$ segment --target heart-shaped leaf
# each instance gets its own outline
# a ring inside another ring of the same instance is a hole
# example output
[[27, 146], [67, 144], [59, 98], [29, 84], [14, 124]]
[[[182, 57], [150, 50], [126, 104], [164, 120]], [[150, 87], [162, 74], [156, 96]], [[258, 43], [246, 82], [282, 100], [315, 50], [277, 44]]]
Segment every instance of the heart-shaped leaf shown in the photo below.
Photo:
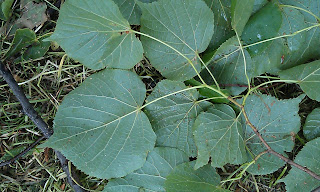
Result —
[[146, 161], [142, 168], [135, 171], [122, 178], [113, 179], [109, 181], [107, 186], [104, 189], [105, 192], [134, 191], [138, 192], [142, 190], [149, 191], [155, 191], [159, 192], [161, 191], [165, 191], [164, 187], [164, 183], [168, 174], [178, 165], [189, 160], [188, 156], [183, 152], [177, 149], [173, 148], [162, 147], [158, 147], [149, 153]]
[[198, 151], [198, 155], [195, 167], [197, 169], [208, 163], [210, 156], [211, 158], [211, 165], [214, 167], [221, 167], [227, 163], [236, 164], [240, 164], [246, 162], [247, 158], [246, 154], [245, 145], [243, 139], [243, 130], [240, 121], [236, 116], [235, 112], [230, 106], [226, 105], [214, 105], [214, 107], [210, 107], [206, 112], [202, 112], [197, 118], [194, 124], [193, 131], [195, 140], [197, 147]]
[[[214, 23], [214, 17], [212, 12], [202, 0], [177, 0], [173, 1], [169, 0], [158, 0], [158, 1], [148, 4], [139, 3], [142, 10], [141, 25], [141, 32], [151, 36], [159, 40], [159, 41], [143, 36], [141, 38], [146, 55], [154, 67], [162, 73], [162, 75], [171, 80], [188, 80], [196, 75], [195, 69], [200, 73], [201, 64], [198, 59], [198, 54], [206, 50], [213, 35]], [[177, 51], [178, 51], [193, 62], [194, 67], [189, 63], [187, 59], [180, 55]]]
[[320, 101], [320, 85], [319, 87], [320, 79], [320, 60], [305, 64], [294, 67], [280, 72], [279, 74], [282, 80], [297, 80], [297, 82], [300, 86], [303, 91], [312, 99], [319, 101]]
[[[197, 149], [192, 134], [192, 126], [198, 114], [210, 105], [208, 102], [203, 102], [199, 103], [197, 102], [199, 95], [196, 89], [183, 92], [182, 91], [188, 88], [181, 82], [177, 82], [168, 80], [164, 80], [157, 84], [157, 85], [151, 94], [147, 99], [147, 103], [171, 93], [172, 95], [151, 104], [146, 107], [146, 112], [149, 118], [153, 128], [157, 136], [156, 146], [174, 147], [184, 151], [187, 155], [195, 157], [197, 153]], [[182, 92], [174, 94], [173, 93], [180, 91]]]
[[[293, 168], [289, 171], [289, 173], [284, 179], [280, 180], [280, 182], [284, 182], [286, 185], [287, 192], [309, 191], [313, 191], [316, 188], [320, 186], [320, 181], [314, 178], [308, 174], [301, 170], [295, 167], [291, 167]], [[320, 138], [317, 138], [307, 143], [301, 151], [299, 152], [294, 161], [295, 162], [305, 167], [306, 167], [314, 172], [319, 175], [320, 173]]]
[[143, 58], [143, 49], [141, 43], [130, 30], [130, 26], [127, 20], [123, 18], [116, 4], [111, 0], [97, 0], [93, 1], [81, 0], [67, 0], [64, 4], [61, 9], [55, 32], [48, 40], [56, 41], [66, 52], [70, 57], [81, 62], [86, 66], [92, 69], [101, 69], [106, 67], [111, 68], [115, 68], [130, 69]]
[[[270, 146], [274, 150], [279, 153], [285, 155], [285, 151], [290, 152], [294, 146], [294, 136], [300, 129], [300, 118], [298, 114], [299, 108], [299, 104], [304, 96], [304, 95], [288, 100], [279, 100], [271, 96], [265, 95], [250, 95], [247, 99], [245, 105], [245, 110], [247, 113], [249, 120], [258, 130], [264, 139]], [[274, 155], [264, 154], [247, 170], [251, 173], [257, 175], [262, 175], [271, 173], [277, 170], [286, 163]], [[255, 134], [250, 126], [246, 124], [246, 121], [243, 117], [243, 125], [245, 125], [245, 135], [246, 143], [250, 151], [248, 157], [249, 161], [262, 152], [264, 152], [266, 149], [260, 140]]]
[[144, 84], [135, 73], [129, 71], [112, 69], [106, 69], [91, 76], [83, 82], [80, 86], [67, 95], [59, 108], [54, 121], [54, 134], [44, 145], [58, 150], [74, 163], [79, 169], [92, 176], [109, 179], [116, 177], [122, 177], [135, 170], [141, 168], [145, 161], [148, 152], [153, 149], [155, 142], [155, 136], [148, 119], [144, 113], [139, 108], [144, 102], [146, 91]]
[[231, 0], [232, 4], [231, 5], [232, 21], [231, 23], [233, 28], [237, 33], [240, 37], [246, 24], [249, 19], [250, 16], [253, 9], [255, 0]]

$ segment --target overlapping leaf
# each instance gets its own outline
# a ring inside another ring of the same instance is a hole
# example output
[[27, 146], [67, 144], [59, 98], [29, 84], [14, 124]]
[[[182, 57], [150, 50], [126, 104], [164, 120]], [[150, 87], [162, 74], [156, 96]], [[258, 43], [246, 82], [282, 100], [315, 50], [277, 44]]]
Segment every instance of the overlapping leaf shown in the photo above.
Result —
[[[291, 60], [287, 62], [285, 66], [282, 66], [282, 69], [286, 69], [295, 66], [299, 64], [302, 64], [311, 59], [319, 59], [320, 57], [320, 53], [318, 49], [320, 45], [320, 28], [319, 26], [311, 29], [306, 32], [306, 38], [304, 42], [303, 41], [303, 45], [298, 52], [293, 55], [294, 56]], [[320, 5], [318, 1], [316, 0], [279, 0], [282, 4], [286, 5], [295, 6], [301, 13], [304, 16], [305, 20], [305, 24], [309, 27], [319, 24], [320, 18]], [[295, 22], [296, 25], [302, 25], [296, 22]]]
[[[140, 24], [141, 10], [138, 5], [137, 2], [137, 0], [114, 0], [114, 1], [118, 6], [121, 12], [125, 19], [127, 19], [131, 25], [138, 25]], [[154, 1], [156, 0], [138, 0], [145, 3], [149, 3]]]
[[198, 155], [195, 167], [197, 169], [208, 163], [210, 156], [211, 158], [211, 165], [214, 167], [221, 167], [227, 163], [236, 164], [241, 164], [247, 161], [245, 146], [243, 139], [243, 130], [241, 126], [240, 120], [237, 119], [234, 110], [230, 106], [226, 105], [215, 105], [214, 107], [210, 107], [206, 112], [202, 112], [197, 118], [194, 124], [194, 136], [198, 151]]
[[304, 126], [303, 129], [304, 136], [309, 140], [316, 139], [314, 138], [320, 137], [320, 108], [316, 108], [309, 114], [307, 118]]
[[[295, 167], [291, 167], [293, 168], [289, 171], [289, 173], [284, 179], [280, 180], [286, 184], [286, 188], [288, 192], [309, 191], [311, 191], [320, 186], [320, 181], [314, 178], [308, 174], [301, 170]], [[311, 170], [315, 173], [319, 175], [320, 173], [320, 138], [317, 138], [307, 143], [304, 147], [298, 154], [294, 160], [294, 162], [295, 162]]]
[[135, 34], [129, 32], [130, 28], [128, 21], [124, 19], [115, 3], [111, 0], [97, 0], [93, 1], [81, 0], [67, 0], [64, 4], [61, 9], [55, 32], [49, 39], [58, 43], [66, 52], [72, 58], [79, 61], [91, 69], [101, 69], [105, 67], [127, 69], [131, 68], [143, 58], [143, 49], [140, 41], [135, 36]]
[[246, 24], [249, 19], [250, 16], [253, 9], [255, 0], [231, 0], [232, 4], [231, 5], [232, 21], [231, 23], [233, 28], [237, 33], [240, 37]]
[[173, 148], [167, 148], [157, 147], [153, 151], [149, 153], [146, 161], [142, 168], [135, 171], [129, 174], [123, 178], [114, 179], [110, 180], [104, 190], [106, 192], [114, 192], [125, 191], [140, 192], [141, 190], [148, 191], [155, 191], [159, 192], [161, 191], [165, 191], [164, 187], [164, 183], [168, 174], [178, 165], [189, 160], [188, 156], [183, 152], [177, 149]]
[[320, 79], [320, 60], [319, 60], [309, 63], [301, 65], [279, 72], [281, 79], [288, 80], [297, 80], [297, 82], [300, 86], [303, 91], [312, 99], [319, 101], [320, 101], [320, 85], [319, 87]]
[[[272, 96], [264, 95], [251, 95], [247, 98], [245, 107], [249, 120], [258, 130], [264, 139], [270, 146], [274, 150], [279, 153], [285, 155], [284, 151], [292, 151], [294, 144], [294, 136], [300, 129], [300, 118], [298, 114], [299, 104], [303, 97], [303, 95], [297, 98], [288, 100], [278, 100]], [[279, 169], [285, 162], [275, 156], [268, 154], [264, 154], [257, 160], [258, 161], [247, 170], [253, 174], [269, 174]], [[253, 157], [266, 150], [266, 149], [259, 139], [255, 134], [250, 126], [245, 124], [245, 119], [242, 124], [246, 125], [245, 130], [245, 135], [246, 143], [250, 151], [248, 156], [251, 162]]]
[[[246, 89], [245, 87], [248, 82], [246, 77], [245, 68], [249, 79], [253, 76], [254, 71], [254, 67], [252, 65], [252, 61], [250, 56], [248, 52], [244, 49], [245, 61], [244, 60], [243, 55], [239, 48], [239, 43], [236, 37], [232, 37], [220, 46], [218, 50], [215, 53], [213, 60], [209, 66], [210, 70], [216, 79], [221, 85], [222, 87], [225, 86], [232, 94], [237, 95]], [[208, 72], [204, 70], [201, 74], [205, 80], [209, 84], [214, 84], [212, 79]]]
[[188, 88], [181, 82], [176, 82], [168, 80], [164, 80], [157, 84], [157, 85], [150, 96], [147, 99], [147, 104], [158, 98], [165, 96], [169, 94], [173, 94], [149, 105], [146, 108], [146, 112], [149, 118], [153, 128], [157, 136], [156, 146], [174, 147], [186, 152], [187, 155], [192, 156], [196, 156], [197, 149], [193, 138], [192, 131], [192, 127], [196, 117], [204, 109], [210, 105], [206, 102], [197, 103], [197, 101], [199, 94], [196, 90], [191, 90], [174, 94], [174, 93], [182, 90]]
[[184, 163], [179, 165], [175, 168], [173, 170], [167, 177], [165, 183], [165, 188], [167, 192], [193, 192], [197, 191], [206, 192], [227, 192], [230, 190], [226, 190], [219, 187], [218, 186], [220, 182], [220, 177], [217, 173], [215, 169], [209, 165], [196, 170], [193, 170], [194, 162]]
[[214, 14], [214, 22], [215, 24], [214, 29], [214, 33], [212, 37], [211, 41], [207, 49], [207, 51], [212, 51], [216, 49], [223, 43], [228, 39], [235, 35], [235, 34], [231, 26], [231, 1], [229, 0], [205, 0], [206, 3], [213, 12]]
[[148, 119], [144, 113], [137, 108], [143, 104], [145, 98], [146, 90], [143, 83], [135, 73], [129, 71], [113, 69], [106, 69], [87, 78], [82, 85], [67, 95], [59, 108], [54, 121], [54, 135], [43, 145], [59, 150], [81, 170], [92, 176], [109, 179], [116, 177], [122, 177], [135, 170], [141, 168], [145, 161], [148, 152], [153, 149], [155, 142], [155, 136]]
[[[198, 54], [206, 50], [213, 35], [214, 23], [214, 17], [212, 12], [202, 0], [177, 0], [173, 1], [169, 0], [159, 0], [150, 4], [139, 4], [142, 10], [141, 25], [141, 31], [163, 42], [161, 43], [148, 37], [142, 36], [141, 38], [145, 51], [145, 53], [153, 66], [160, 71], [163, 76], [172, 80], [188, 80], [196, 75], [195, 68], [198, 72], [200, 70], [201, 64], [198, 59]], [[183, 57], [176, 51], [178, 51], [192, 61], [194, 67]], [[162, 43], [168, 44], [170, 47]]]

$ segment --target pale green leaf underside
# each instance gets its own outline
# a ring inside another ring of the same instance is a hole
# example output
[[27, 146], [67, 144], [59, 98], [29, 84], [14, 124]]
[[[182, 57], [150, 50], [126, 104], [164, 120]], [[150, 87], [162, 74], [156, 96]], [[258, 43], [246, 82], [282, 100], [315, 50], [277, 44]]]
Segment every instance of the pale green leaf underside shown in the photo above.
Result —
[[[245, 107], [249, 120], [258, 130], [262, 136], [272, 149], [279, 153], [285, 155], [285, 151], [290, 152], [294, 146], [293, 137], [300, 129], [300, 118], [298, 114], [299, 108], [299, 104], [304, 95], [294, 99], [286, 100], [278, 100], [272, 96], [264, 95], [250, 95], [246, 101]], [[262, 175], [271, 173], [277, 170], [286, 163], [277, 157], [268, 154], [264, 154], [258, 159], [256, 163], [249, 168], [248, 171], [256, 175]], [[260, 140], [253, 131], [250, 126], [245, 124], [246, 121], [243, 118], [243, 124], [246, 125], [245, 134], [246, 143], [252, 154], [255, 156], [266, 150]], [[252, 155], [248, 155], [250, 162], [252, 159]]]
[[253, 9], [255, 0], [231, 0], [232, 4], [231, 5], [232, 21], [231, 24], [233, 28], [237, 33], [240, 37], [242, 33], [245, 26], [247, 22], [248, 21]]
[[164, 187], [165, 177], [171, 172], [173, 168], [180, 164], [189, 160], [188, 156], [183, 152], [177, 149], [173, 148], [162, 147], [158, 147], [149, 153], [146, 161], [142, 168], [135, 171], [129, 174], [123, 178], [114, 179], [110, 180], [104, 190], [106, 192], [117, 192], [121, 191], [128, 192], [140, 192], [139, 190], [163, 192], [165, 191]]
[[[200, 70], [201, 65], [197, 57], [198, 54], [205, 51], [213, 35], [214, 23], [214, 17], [212, 12], [202, 0], [177, 0], [173, 1], [169, 0], [159, 0], [150, 4], [139, 4], [142, 10], [141, 25], [141, 31], [171, 46], [191, 60], [198, 71]], [[191, 64], [174, 50], [163, 44], [147, 37], [142, 36], [141, 40], [145, 49], [145, 53], [153, 66], [160, 71], [162, 75], [171, 80], [186, 80], [193, 77], [197, 74]]]
[[220, 177], [217, 173], [215, 169], [209, 165], [207, 165], [197, 170], [193, 170], [194, 162], [189, 162], [181, 164], [174, 168], [172, 172], [167, 176], [167, 180], [165, 182], [165, 186], [166, 192], [193, 192], [197, 191], [206, 192], [228, 192], [228, 190], [222, 189], [218, 187], [220, 181]]
[[124, 31], [130, 30], [130, 26], [127, 20], [124, 19], [115, 3], [111, 0], [97, 0], [93, 1], [81, 0], [69, 0], [64, 3], [61, 9], [55, 32], [49, 39], [58, 43], [66, 52], [70, 57], [80, 62], [89, 68], [93, 69], [112, 68], [130, 69], [143, 58], [143, 49], [140, 41], [135, 36], [132, 32], [128, 34]]
[[198, 155], [196, 163], [195, 169], [197, 169], [208, 163], [210, 156], [211, 158], [211, 165], [214, 167], [221, 167], [227, 163], [234, 164], [240, 164], [245, 163], [247, 159], [244, 141], [243, 140], [243, 132], [240, 121], [236, 117], [234, 110], [228, 105], [214, 105], [214, 107], [209, 108], [206, 112], [202, 112], [197, 118], [194, 124], [194, 136], [198, 151]]
[[280, 72], [280, 75], [281, 79], [288, 80], [297, 80], [301, 88], [310, 98], [315, 100], [320, 101], [320, 85], [319, 87], [320, 81], [320, 60], [305, 64], [294, 67]]
[[314, 138], [320, 137], [320, 108], [316, 108], [308, 115], [306, 120], [303, 129], [304, 136], [309, 140], [316, 139]]
[[[179, 149], [183, 151], [190, 156], [196, 156], [197, 152], [196, 153], [197, 149], [193, 139], [192, 128], [194, 122], [198, 114], [209, 105], [207, 102], [196, 103], [195, 101], [197, 101], [199, 94], [196, 90], [191, 90], [180, 93], [178, 93], [160, 100], [147, 106], [146, 108], [146, 112], [149, 118], [153, 128], [157, 136], [157, 140], [156, 145], [159, 146], [170, 147], [174, 147]], [[157, 84], [157, 85], [151, 94], [147, 99], [147, 103], [161, 97], [187, 88], [182, 82], [177, 82], [168, 80], [164, 80]]]
[[136, 110], [143, 102], [145, 97], [146, 91], [142, 82], [136, 74], [130, 71], [110, 69], [106, 69], [89, 77], [77, 88], [66, 96], [59, 108], [54, 121], [54, 134], [44, 145], [61, 151], [69, 160], [73, 162], [76, 167], [89, 175], [107, 179], [124, 176], [133, 171], [142, 167], [148, 152], [153, 149], [156, 138], [148, 119], [144, 113]]
[[[320, 181], [314, 178], [305, 172], [294, 167], [292, 167], [292, 168], [289, 172], [289, 173], [284, 179], [280, 180], [280, 182], [284, 182], [286, 185], [287, 192], [310, 191], [320, 186]], [[315, 173], [319, 175], [320, 173], [320, 138], [317, 138], [307, 143], [304, 147], [298, 154], [294, 160], [294, 162], [295, 162], [311, 170]]]
[[[240, 87], [237, 85], [247, 85], [248, 82], [245, 73], [245, 63], [248, 76], [250, 78], [252, 77], [254, 70], [251, 58], [248, 52], [245, 49], [244, 52], [246, 59], [246, 64], [244, 61], [243, 55], [239, 48], [239, 43], [236, 37], [232, 37], [220, 46], [216, 52], [211, 63], [210, 62], [209, 68], [212, 73], [218, 82], [223, 85], [230, 85], [226, 87], [233, 95], [238, 95], [246, 89], [245, 87]], [[201, 74], [204, 78], [209, 84], [213, 84], [212, 79], [208, 73], [205, 69]]]

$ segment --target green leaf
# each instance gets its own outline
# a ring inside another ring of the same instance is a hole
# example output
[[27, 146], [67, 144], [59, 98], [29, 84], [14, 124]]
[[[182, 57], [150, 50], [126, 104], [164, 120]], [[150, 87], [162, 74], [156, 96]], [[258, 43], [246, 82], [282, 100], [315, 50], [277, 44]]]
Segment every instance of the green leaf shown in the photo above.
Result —
[[303, 132], [305, 137], [309, 140], [316, 139], [314, 138], [320, 137], [320, 108], [316, 108], [307, 116], [305, 124], [303, 128]]
[[[160, 0], [149, 4], [138, 3], [142, 10], [141, 25], [141, 32], [151, 36], [171, 46], [172, 48], [148, 37], [142, 36], [141, 40], [145, 50], [145, 53], [153, 66], [165, 77], [172, 80], [187, 80], [195, 76], [196, 74], [195, 70], [200, 71], [201, 65], [198, 59], [198, 54], [206, 50], [213, 35], [214, 23], [214, 17], [212, 12], [202, 0], [177, 0], [173, 1], [169, 0]], [[192, 66], [188, 61], [171, 48], [175, 49], [192, 61], [195, 69]]]
[[[210, 105], [208, 102], [196, 102], [200, 94], [195, 89], [174, 94], [149, 105], [145, 109], [157, 137], [156, 146], [173, 147], [177, 148], [183, 151], [189, 156], [196, 156], [197, 150], [192, 133], [192, 127], [196, 117], [198, 114]], [[151, 102], [156, 99], [164, 96], [187, 88], [182, 82], [178, 82], [167, 80], [163, 80], [156, 86], [151, 94], [147, 99], [146, 103]]]
[[[251, 17], [246, 26], [244, 30], [242, 35], [242, 39], [246, 44], [250, 44], [277, 36], [282, 23], [282, 15], [280, 9], [276, 3], [270, 2], [259, 11]], [[268, 44], [271, 44], [271, 42], [266, 42], [268, 43], [264, 43], [257, 45], [249, 47], [248, 50], [252, 57], [253, 56], [263, 54], [263, 52], [267, 47]]]
[[301, 88], [310, 98], [315, 100], [320, 101], [320, 88], [319, 84], [320, 80], [320, 60], [305, 64], [294, 67], [280, 72], [279, 74], [282, 80], [297, 80]]
[[44, 38], [38, 39], [38, 42], [27, 49], [26, 51], [23, 55], [23, 59], [27, 60], [32, 59], [36, 59], [41, 57], [45, 55], [45, 54], [49, 49], [51, 45], [51, 43], [47, 41], [43, 41], [45, 40], [43, 39], [47, 37], [42, 37]]
[[231, 6], [232, 20], [231, 24], [233, 28], [237, 33], [240, 37], [246, 24], [253, 10], [255, 0], [231, 0]]
[[[226, 89], [230, 91], [232, 95], [237, 95], [244, 91], [248, 82], [245, 73], [245, 65], [242, 52], [239, 49], [239, 45], [238, 41], [236, 37], [232, 37], [220, 46], [216, 52], [214, 56], [212, 61], [208, 67], [216, 79], [221, 85], [221, 87], [226, 87]], [[246, 68], [249, 79], [253, 76], [254, 68], [253, 69], [251, 58], [248, 52], [244, 50], [246, 61]], [[201, 74], [205, 80], [209, 84], [214, 84], [213, 80], [207, 71], [203, 70]]]
[[[249, 120], [258, 130], [264, 139], [274, 151], [286, 156], [285, 151], [290, 152], [294, 146], [294, 136], [300, 129], [300, 118], [298, 114], [299, 108], [299, 104], [304, 96], [304, 95], [288, 100], [280, 100], [268, 95], [250, 95], [247, 99], [245, 105], [245, 110], [247, 113]], [[262, 175], [271, 173], [277, 170], [286, 163], [274, 155], [264, 154], [257, 161], [257, 162], [248, 169], [249, 172], [256, 175]], [[256, 156], [266, 150], [266, 149], [259, 139], [255, 134], [250, 126], [246, 124], [246, 121], [243, 117], [243, 124], [245, 127], [245, 137], [247, 146], [251, 152], [248, 156], [249, 162], [254, 158], [250, 155]]]
[[19, 52], [24, 48], [30, 45], [35, 42], [37, 42], [36, 36], [34, 32], [35, 31], [33, 31], [29, 29], [18, 29], [15, 34], [13, 41], [8, 51], [5, 56], [5, 58], [8, 58]]
[[205, 0], [206, 3], [213, 12], [214, 14], [214, 22], [215, 24], [214, 29], [214, 33], [211, 40], [206, 52], [211, 51], [216, 49], [223, 43], [228, 39], [235, 35], [235, 34], [231, 26], [231, 1], [229, 0]]
[[0, 0], [1, 9], [0, 14], [0, 19], [6, 21], [8, 20], [11, 15], [12, 10], [11, 9], [12, 3], [13, 5], [14, 0]]
[[93, 176], [107, 179], [124, 176], [131, 172], [142, 167], [146, 159], [147, 153], [153, 149], [156, 138], [148, 119], [144, 113], [138, 109], [144, 102], [146, 91], [144, 84], [136, 74], [129, 71], [113, 69], [106, 69], [98, 73], [92, 75], [87, 79], [77, 88], [66, 96], [59, 108], [54, 121], [54, 133], [44, 145], [58, 150], [74, 163], [74, 165], [87, 174]]
[[220, 177], [217, 173], [215, 169], [209, 165], [207, 165], [199, 169], [193, 170], [194, 162], [189, 162], [181, 164], [174, 168], [172, 172], [167, 176], [165, 183], [165, 188], [167, 192], [193, 192], [197, 191], [206, 192], [226, 192], [229, 190], [222, 189], [218, 186], [220, 182]]
[[[114, 1], [118, 6], [120, 10], [120, 11], [125, 19], [128, 20], [131, 25], [138, 25], [140, 24], [141, 10], [139, 6], [137, 4], [137, 0], [114, 0]], [[157, 0], [138, 0], [144, 3], [149, 3]]]
[[141, 43], [132, 32], [126, 33], [131, 30], [128, 21], [124, 19], [115, 3], [111, 0], [97, 0], [90, 2], [86, 0], [69, 0], [64, 3], [61, 9], [55, 32], [49, 39], [49, 40], [57, 42], [66, 52], [70, 57], [81, 62], [86, 66], [92, 69], [115, 68], [130, 69], [143, 58], [143, 49]]
[[[287, 192], [310, 191], [311, 191], [319, 186], [320, 186], [320, 181], [314, 178], [308, 174], [301, 170], [293, 166], [289, 173], [284, 179], [280, 180], [280, 182], [284, 182], [286, 184], [286, 188]], [[307, 143], [301, 151], [299, 152], [294, 161], [295, 162], [303, 166], [304, 167], [306, 167], [314, 172], [319, 175], [320, 173], [320, 138], [317, 138]]]
[[[302, 41], [303, 45], [299, 50], [299, 52], [292, 54], [291, 59], [287, 61], [286, 65], [282, 66], [282, 69], [287, 69], [294, 66], [305, 63], [311, 59], [320, 59], [320, 51], [319, 53], [318, 48], [320, 45], [320, 27], [315, 27], [315, 28], [302, 33], [306, 33], [306, 38], [303, 42]], [[286, 5], [295, 6], [299, 9], [303, 9], [298, 11], [304, 16], [305, 22], [304, 20], [304, 25], [307, 25], [309, 27], [319, 23], [319, 21], [312, 15], [314, 15], [319, 18], [320, 16], [320, 6], [318, 1], [316, 0], [306, 0], [302, 1], [292, 0], [279, 0], [282, 4]], [[296, 21], [295, 20], [295, 25], [301, 25]]]
[[268, 0], [255, 0], [253, 10], [252, 12], [254, 13], [258, 11], [264, 6], [268, 3]]
[[197, 169], [208, 163], [210, 156], [211, 158], [211, 165], [214, 167], [221, 167], [228, 163], [233, 164], [240, 164], [245, 163], [247, 159], [244, 141], [243, 140], [243, 130], [241, 124], [234, 111], [230, 106], [226, 105], [214, 105], [214, 107], [210, 107], [206, 112], [202, 112], [197, 118], [195, 122], [193, 127], [193, 131], [194, 137], [198, 151], [198, 155], [195, 167]]
[[133, 172], [129, 174], [123, 178], [113, 179], [109, 181], [107, 186], [105, 187], [104, 191], [109, 192], [127, 191], [138, 192], [142, 189], [146, 191], [165, 191], [164, 187], [164, 183], [167, 175], [171, 172], [173, 168], [182, 163], [189, 161], [188, 156], [183, 152], [177, 149], [173, 148], [168, 148], [158, 147], [149, 153], [146, 161], [142, 168]]

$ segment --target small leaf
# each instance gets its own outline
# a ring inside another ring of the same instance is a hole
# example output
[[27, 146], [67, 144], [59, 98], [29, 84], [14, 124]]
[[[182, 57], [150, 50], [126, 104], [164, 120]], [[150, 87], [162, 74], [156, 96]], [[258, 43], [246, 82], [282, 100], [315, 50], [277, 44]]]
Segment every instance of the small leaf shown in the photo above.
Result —
[[44, 145], [58, 150], [70, 160], [81, 170], [89, 175], [107, 179], [124, 176], [142, 167], [146, 159], [148, 152], [152, 150], [154, 146], [156, 138], [148, 119], [144, 113], [138, 109], [144, 102], [146, 91], [144, 84], [136, 74], [129, 71], [113, 69], [106, 69], [89, 77], [77, 88], [66, 96], [59, 108], [54, 120], [54, 133]]
[[[212, 12], [202, 0], [177, 0], [173, 1], [169, 0], [159, 0], [150, 4], [138, 3], [142, 10], [141, 25], [141, 31], [173, 47], [171, 48], [166, 45], [142, 35], [141, 40], [145, 49], [145, 53], [153, 66], [165, 77], [172, 80], [188, 80], [196, 75], [195, 68], [199, 72], [200, 72], [201, 64], [198, 59], [198, 54], [206, 50], [213, 35], [214, 23], [214, 17]], [[192, 61], [195, 70], [187, 60], [174, 50], [172, 48], [175, 49]]]
[[[138, 25], [140, 24], [141, 10], [139, 6], [137, 4], [137, 0], [114, 0], [114, 1], [118, 6], [120, 10], [120, 11], [125, 19], [128, 20], [131, 25]], [[149, 3], [157, 0], [138, 0], [144, 3]]]
[[115, 68], [130, 69], [143, 58], [143, 49], [141, 43], [130, 30], [130, 26], [127, 20], [124, 19], [115, 3], [111, 0], [97, 0], [90, 2], [86, 0], [68, 0], [63, 5], [61, 9], [55, 32], [49, 39], [49, 40], [57, 42], [66, 52], [70, 57], [81, 62], [86, 66], [92, 69]]
[[[286, 184], [286, 188], [287, 192], [310, 191], [312, 191], [319, 186], [320, 186], [320, 181], [314, 178], [308, 174], [301, 170], [293, 166], [292, 167], [292, 168], [284, 179], [281, 179], [280, 182], [284, 182]], [[314, 172], [319, 175], [320, 173], [320, 138], [317, 138], [307, 143], [301, 151], [299, 152], [294, 161], [295, 162], [304, 167], [306, 167]]]
[[27, 49], [25, 53], [23, 55], [23, 59], [27, 60], [32, 59], [36, 59], [41, 57], [45, 55], [45, 54], [49, 49], [49, 48], [51, 45], [51, 43], [47, 41], [43, 41], [45, 40], [43, 39], [47, 37], [42, 37], [44, 38], [38, 39], [38, 42]]
[[14, 23], [18, 26], [16, 27], [22, 28], [26, 27], [30, 29], [32, 29], [42, 24], [48, 20], [46, 13], [47, 6], [44, 2], [42, 3], [35, 3], [31, 1], [32, 2], [29, 2], [23, 7], [22, 12], [22, 16]]
[[[195, 157], [197, 149], [193, 138], [192, 131], [192, 127], [197, 115], [202, 111], [209, 106], [209, 102], [204, 102], [198, 103], [197, 100], [200, 94], [195, 90], [190, 90], [184, 92], [178, 93], [162, 99], [156, 102], [151, 104], [146, 107], [146, 112], [149, 118], [153, 128], [157, 136], [156, 146], [160, 146], [169, 147], [174, 147], [179, 149], [183, 151], [189, 156]], [[146, 103], [151, 102], [156, 99], [173, 93], [188, 88], [181, 82], [177, 82], [168, 80], [164, 80], [157, 84], [157, 85], [151, 94], [147, 99]]]
[[245, 26], [247, 22], [248, 21], [253, 9], [255, 0], [231, 0], [231, 6], [232, 20], [231, 24], [233, 28], [238, 34], [240, 37], [242, 33]]
[[[216, 79], [221, 85], [221, 87], [226, 87], [233, 95], [237, 95], [244, 91], [248, 82], [245, 73], [245, 65], [243, 55], [239, 49], [239, 45], [238, 41], [236, 37], [232, 37], [220, 46], [213, 57], [213, 59], [208, 67]], [[249, 79], [252, 78], [254, 70], [252, 63], [251, 58], [248, 52], [244, 50], [246, 61], [246, 68]], [[203, 70], [201, 74], [205, 80], [209, 84], [214, 84], [213, 80], [207, 71]]]
[[19, 52], [24, 48], [30, 45], [35, 42], [37, 42], [36, 36], [34, 32], [35, 31], [33, 31], [29, 29], [18, 29], [15, 34], [14, 38], [9, 50], [8, 51], [5, 56], [5, 58], [8, 58]]
[[139, 189], [144, 189], [147, 191], [165, 191], [164, 187], [164, 183], [168, 174], [178, 165], [189, 160], [188, 156], [183, 152], [177, 149], [173, 148], [162, 147], [158, 147], [149, 153], [146, 161], [143, 167], [129, 174], [123, 178], [114, 179], [110, 180], [104, 190], [106, 192], [113, 192], [126, 191], [139, 192]]
[[294, 67], [280, 72], [279, 74], [282, 80], [297, 80], [301, 88], [310, 98], [315, 100], [320, 101], [320, 88], [319, 84], [320, 80], [320, 60], [305, 64]]
[[206, 192], [228, 192], [228, 190], [222, 189], [218, 186], [220, 182], [220, 177], [217, 173], [215, 169], [209, 165], [207, 165], [199, 169], [193, 170], [194, 162], [189, 162], [181, 164], [174, 168], [172, 172], [167, 176], [165, 183], [165, 188], [167, 192], [193, 192], [197, 191]]
[[303, 128], [303, 132], [305, 137], [309, 140], [316, 139], [314, 138], [320, 137], [320, 108], [316, 108], [307, 116], [305, 124]]
[[11, 9], [12, 3], [13, 5], [14, 0], [1, 0], [0, 3], [1, 6], [0, 17], [1, 20], [7, 21], [11, 15], [12, 10]]
[[[285, 151], [290, 152], [294, 146], [294, 137], [300, 129], [300, 118], [298, 114], [299, 108], [299, 104], [304, 96], [304, 95], [298, 97], [298, 98], [287, 100], [279, 100], [271, 96], [265, 95], [250, 95], [247, 99], [245, 105], [245, 110], [251, 123], [256, 127], [264, 139], [274, 151], [286, 156]], [[267, 153], [261, 156], [248, 170], [251, 173], [255, 175], [262, 175], [271, 173], [277, 170], [285, 164], [284, 161], [273, 155]], [[245, 135], [246, 143], [250, 151], [248, 158], [250, 162], [254, 158], [250, 155], [256, 156], [260, 153], [266, 150], [266, 149], [259, 139], [255, 134], [250, 126], [246, 124], [246, 120], [243, 117], [243, 124], [245, 127]]]
[[229, 0], [205, 0], [206, 3], [213, 12], [214, 14], [214, 22], [215, 24], [214, 29], [214, 33], [211, 40], [209, 45], [206, 51], [212, 51], [216, 49], [223, 43], [228, 39], [235, 35], [235, 34], [231, 26], [231, 1]]
[[227, 163], [234, 164], [240, 164], [245, 163], [247, 159], [244, 141], [243, 140], [243, 130], [240, 122], [236, 116], [235, 112], [230, 106], [226, 105], [214, 105], [214, 107], [210, 107], [206, 112], [202, 112], [197, 118], [194, 124], [193, 129], [194, 137], [198, 150], [198, 155], [195, 167], [197, 169], [208, 163], [210, 156], [211, 158], [211, 165], [214, 167], [221, 167]]

